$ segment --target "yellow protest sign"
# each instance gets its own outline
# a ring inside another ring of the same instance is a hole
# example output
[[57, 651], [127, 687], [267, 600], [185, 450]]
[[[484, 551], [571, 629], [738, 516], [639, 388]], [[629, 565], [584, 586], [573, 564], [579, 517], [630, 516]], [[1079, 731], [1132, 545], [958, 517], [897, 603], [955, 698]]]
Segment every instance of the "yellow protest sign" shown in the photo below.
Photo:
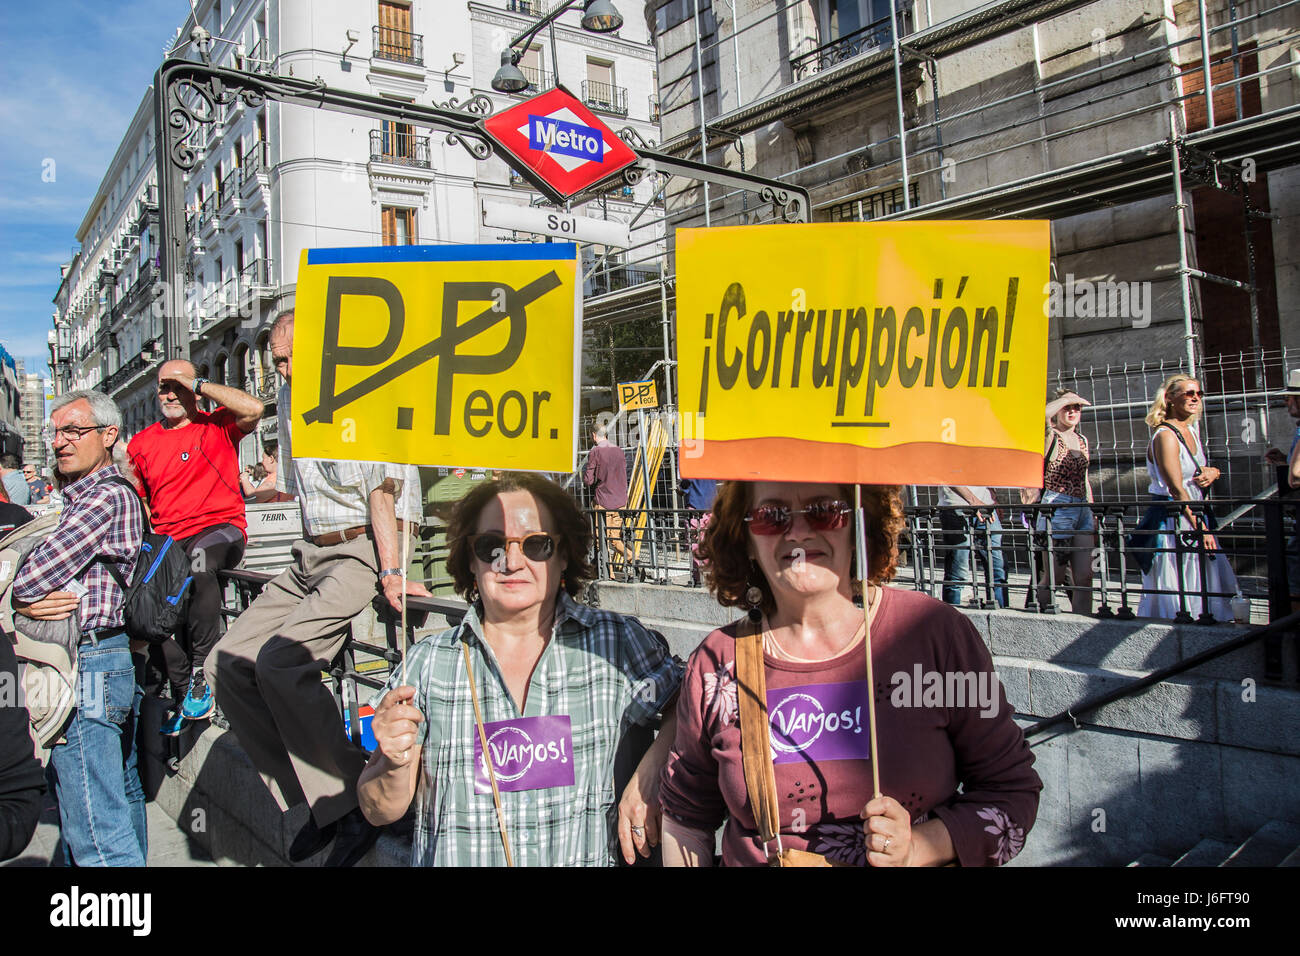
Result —
[[1041, 484], [1047, 351], [1046, 289], [1049, 278], [1049, 223], [1044, 221], [844, 223], [677, 230], [677, 329], [682, 437], [681, 472], [686, 477], [847, 482], [1036, 486]]
[[656, 384], [653, 380], [622, 383], [618, 384], [619, 406], [628, 411], [649, 408], [654, 408], [658, 406]]
[[576, 244], [417, 246], [304, 250], [301, 259], [296, 296], [292, 390], [293, 454], [305, 457], [524, 470], [569, 471], [575, 466], [577, 394], [581, 335], [581, 303]]

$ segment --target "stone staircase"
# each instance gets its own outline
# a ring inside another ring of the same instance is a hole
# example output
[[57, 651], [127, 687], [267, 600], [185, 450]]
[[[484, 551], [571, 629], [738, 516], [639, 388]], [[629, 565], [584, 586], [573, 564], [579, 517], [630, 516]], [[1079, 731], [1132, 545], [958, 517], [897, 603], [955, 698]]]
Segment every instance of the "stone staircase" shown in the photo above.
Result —
[[1175, 860], [1152, 853], [1146, 853], [1130, 863], [1128, 867], [1300, 867], [1300, 825], [1272, 819], [1240, 844], [1209, 838], [1202, 839]]

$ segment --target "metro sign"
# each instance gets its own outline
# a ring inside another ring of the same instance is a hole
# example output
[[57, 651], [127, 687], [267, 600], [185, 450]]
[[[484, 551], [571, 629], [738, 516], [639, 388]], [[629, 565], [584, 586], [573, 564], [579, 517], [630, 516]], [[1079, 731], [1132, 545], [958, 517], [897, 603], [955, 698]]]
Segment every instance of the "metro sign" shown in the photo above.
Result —
[[637, 154], [579, 100], [562, 87], [556, 87], [481, 121], [480, 125], [487, 136], [509, 156], [513, 167], [552, 200], [561, 202], [615, 175], [638, 160]]

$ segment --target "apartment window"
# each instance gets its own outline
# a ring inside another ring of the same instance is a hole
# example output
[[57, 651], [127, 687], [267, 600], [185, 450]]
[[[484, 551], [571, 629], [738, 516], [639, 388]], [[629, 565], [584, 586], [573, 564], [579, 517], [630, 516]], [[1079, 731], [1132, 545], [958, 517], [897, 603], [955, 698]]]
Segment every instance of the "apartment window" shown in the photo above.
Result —
[[[869, 221], [904, 210], [902, 187], [897, 187], [825, 208], [826, 221], [837, 222]], [[917, 186], [914, 182], [909, 189], [912, 207], [919, 205], [919, 195]]]
[[414, 130], [410, 124], [384, 120], [382, 124], [381, 148], [382, 152], [381, 156], [382, 160], [392, 162], [397, 161], [414, 160], [416, 155]]
[[375, 55], [387, 59], [410, 63], [417, 62], [413, 42], [411, 8], [408, 4], [379, 0], [378, 7], [378, 25]]
[[415, 244], [417, 235], [415, 210], [411, 208], [384, 206], [381, 212], [382, 244], [387, 246]]
[[540, 89], [545, 88], [550, 85], [546, 80], [542, 55], [542, 49], [540, 45], [532, 45], [523, 52], [517, 65], [532, 86]]
[[236, 241], [235, 249], [236, 273], [242, 275], [245, 267], [244, 244], [242, 239]]

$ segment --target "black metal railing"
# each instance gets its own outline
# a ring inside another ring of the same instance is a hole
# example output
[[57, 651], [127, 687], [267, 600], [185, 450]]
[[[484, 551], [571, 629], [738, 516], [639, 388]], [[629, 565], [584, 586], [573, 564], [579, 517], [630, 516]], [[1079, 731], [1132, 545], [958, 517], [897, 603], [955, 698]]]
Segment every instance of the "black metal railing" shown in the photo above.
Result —
[[219, 199], [218, 195], [215, 191], [206, 197], [200, 207], [198, 215], [198, 224], [202, 226], [215, 219], [219, 208]]
[[239, 168], [232, 168], [220, 182], [217, 195], [221, 206], [234, 200], [238, 192], [241, 172]]
[[584, 103], [593, 108], [623, 116], [628, 116], [627, 91], [624, 87], [598, 81], [584, 80], [582, 84], [582, 98]]
[[270, 260], [266, 258], [259, 258], [248, 261], [239, 272], [239, 279], [242, 287], [250, 290], [271, 287], [270, 272]]
[[[825, 70], [857, 56], [893, 44], [893, 26], [890, 17], [884, 17], [847, 35], [837, 38], [802, 55], [791, 58], [790, 63], [793, 77], [796, 81]], [[898, 10], [897, 15], [901, 37], [912, 33], [912, 13], [910, 5]]]
[[245, 184], [256, 179], [257, 175], [269, 171], [268, 150], [267, 142], [259, 142], [243, 157], [243, 161], [239, 171], [241, 184]]
[[524, 65], [520, 65], [519, 68], [529, 84], [525, 91], [539, 92], [550, 88], [555, 84], [553, 75], [539, 68]]
[[112, 373], [105, 379], [101, 387], [104, 392], [111, 395], [114, 390], [124, 384], [136, 375], [149, 367], [150, 363], [141, 355], [137, 355]]
[[370, 160], [376, 162], [431, 169], [430, 138], [402, 130], [370, 130]]
[[373, 44], [373, 56], [377, 58], [419, 66], [423, 65], [423, 35], [404, 31], [388, 27], [374, 26], [372, 30]]

